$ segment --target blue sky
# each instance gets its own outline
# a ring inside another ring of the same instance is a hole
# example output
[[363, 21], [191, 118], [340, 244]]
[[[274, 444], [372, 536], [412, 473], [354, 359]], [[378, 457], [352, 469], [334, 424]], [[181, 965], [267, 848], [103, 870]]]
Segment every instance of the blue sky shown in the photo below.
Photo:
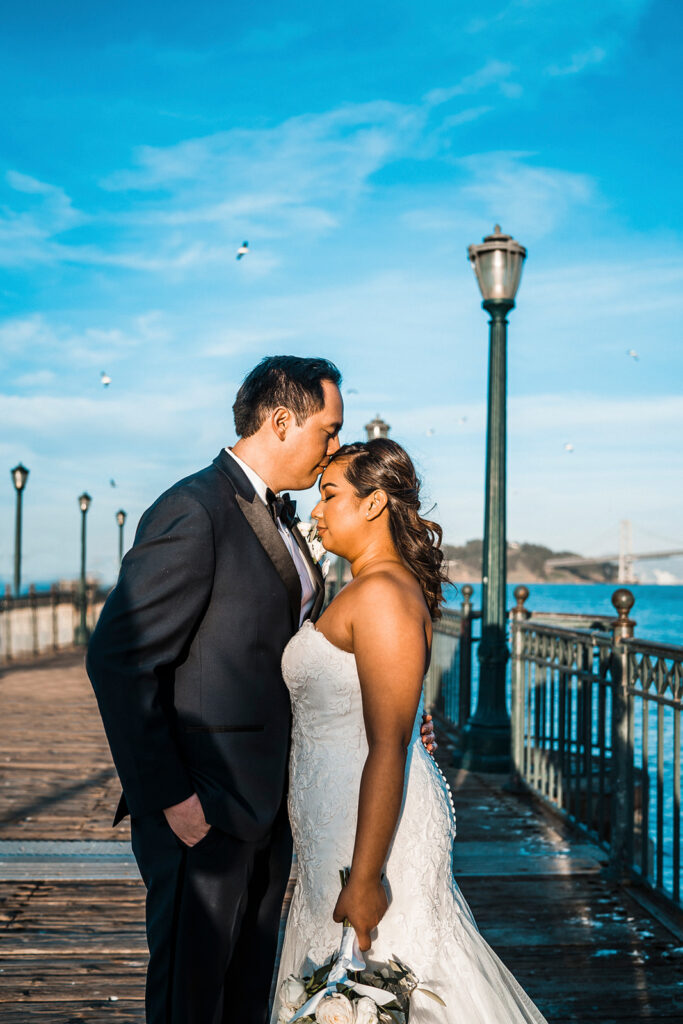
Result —
[[[681, 4], [643, 0], [486, 0], [475, 7], [449, 2], [229, 4], [28, 2], [5, 10], [0, 50], [0, 88], [5, 99], [0, 163], [0, 466], [23, 461], [31, 470], [25, 501], [25, 580], [73, 576], [78, 567], [79, 492], [91, 492], [89, 567], [109, 580], [115, 572], [117, 508], [129, 511], [128, 540], [141, 511], [172, 481], [208, 463], [223, 444], [234, 440], [230, 406], [245, 371], [267, 353], [322, 354], [336, 361], [346, 377], [346, 440], [362, 436], [363, 426], [378, 410], [416, 459], [449, 541], [482, 536], [487, 326], [465, 250], [500, 222], [529, 252], [509, 332], [509, 537], [592, 553], [616, 549], [619, 519], [631, 518], [637, 549], [683, 544], [683, 352], [681, 344], [683, 245], [680, 222]], [[11, 578], [14, 494], [8, 474], [0, 493], [0, 578]], [[238, 263], [234, 252], [245, 238], [252, 251]], [[107, 391], [98, 383], [103, 369], [113, 378]]]

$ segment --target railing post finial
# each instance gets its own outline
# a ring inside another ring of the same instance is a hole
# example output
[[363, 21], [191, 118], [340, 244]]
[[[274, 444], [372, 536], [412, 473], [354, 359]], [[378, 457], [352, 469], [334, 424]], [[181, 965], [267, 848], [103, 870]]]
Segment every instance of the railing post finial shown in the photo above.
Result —
[[635, 603], [635, 598], [632, 592], [625, 588], [619, 588], [612, 595], [611, 602], [618, 615], [618, 619], [612, 623], [615, 639], [620, 639], [633, 636], [634, 631], [635, 621], [629, 618], [629, 614]]
[[517, 603], [515, 609], [512, 611], [520, 618], [527, 618], [530, 614], [524, 606], [525, 603], [529, 596], [529, 589], [524, 585], [518, 585], [515, 589], [513, 593]]
[[469, 584], [464, 584], [462, 588], [463, 601], [462, 605], [463, 615], [469, 616], [472, 608], [471, 601], [474, 591], [473, 587]]

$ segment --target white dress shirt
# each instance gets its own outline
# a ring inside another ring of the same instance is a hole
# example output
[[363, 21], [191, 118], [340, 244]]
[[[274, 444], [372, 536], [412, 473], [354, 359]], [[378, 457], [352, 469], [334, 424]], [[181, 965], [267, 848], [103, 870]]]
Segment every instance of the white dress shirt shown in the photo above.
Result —
[[[297, 543], [289, 530], [285, 528], [278, 517], [275, 518], [276, 526], [292, 558], [301, 582], [301, 607], [299, 625], [301, 625], [312, 608], [315, 596], [315, 587], [312, 572]], [[257, 495], [267, 507], [267, 494], [268, 486], [256, 472], [230, 449], [226, 446], [225, 451], [238, 463], [254, 488]]]

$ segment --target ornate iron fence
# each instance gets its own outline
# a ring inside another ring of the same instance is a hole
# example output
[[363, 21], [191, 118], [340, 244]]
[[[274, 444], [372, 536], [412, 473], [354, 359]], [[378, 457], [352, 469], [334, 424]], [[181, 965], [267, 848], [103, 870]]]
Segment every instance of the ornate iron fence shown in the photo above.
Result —
[[[629, 617], [635, 599], [629, 590], [617, 589], [611, 598], [618, 617], [527, 611], [528, 588], [520, 586], [515, 589], [516, 606], [510, 614], [511, 678], [511, 786], [531, 791], [609, 852], [609, 871], [614, 878], [634, 877], [681, 910], [681, 779], [683, 696], [683, 647], [649, 642], [634, 637], [635, 622]], [[471, 714], [473, 623], [480, 616], [471, 606], [472, 587], [462, 587], [464, 599], [461, 609], [447, 611], [436, 625], [431, 664], [425, 682], [425, 701], [457, 736]]]
[[511, 614], [512, 679], [511, 708], [511, 750], [513, 782], [535, 792], [609, 852], [609, 870], [613, 877], [633, 876], [681, 908], [680, 871], [680, 806], [681, 718], [683, 711], [683, 647], [652, 643], [633, 638], [634, 621], [628, 618], [635, 599], [629, 590], [617, 590], [611, 600], [619, 616], [612, 620], [599, 619], [588, 628], [562, 628], [543, 621], [543, 616], [530, 616], [524, 607], [526, 588], [517, 588], [517, 606]]
[[475, 642], [472, 631], [473, 622], [481, 618], [481, 613], [473, 610], [471, 602], [473, 588], [465, 584], [462, 588], [463, 601], [460, 609], [444, 609], [441, 619], [437, 621], [434, 633], [430, 665], [425, 678], [424, 695], [426, 708], [440, 716], [457, 728], [464, 724], [470, 715], [472, 698], [472, 649]]

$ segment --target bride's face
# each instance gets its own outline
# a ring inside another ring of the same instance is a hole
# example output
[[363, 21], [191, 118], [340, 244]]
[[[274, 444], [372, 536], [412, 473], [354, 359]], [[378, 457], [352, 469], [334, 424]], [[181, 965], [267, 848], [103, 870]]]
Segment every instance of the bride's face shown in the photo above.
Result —
[[320, 538], [326, 550], [349, 558], [357, 546], [363, 531], [367, 524], [365, 505], [369, 504], [369, 499], [360, 499], [343, 473], [346, 460], [330, 463], [323, 473], [320, 484], [321, 499], [312, 511], [312, 518], [316, 520]]

